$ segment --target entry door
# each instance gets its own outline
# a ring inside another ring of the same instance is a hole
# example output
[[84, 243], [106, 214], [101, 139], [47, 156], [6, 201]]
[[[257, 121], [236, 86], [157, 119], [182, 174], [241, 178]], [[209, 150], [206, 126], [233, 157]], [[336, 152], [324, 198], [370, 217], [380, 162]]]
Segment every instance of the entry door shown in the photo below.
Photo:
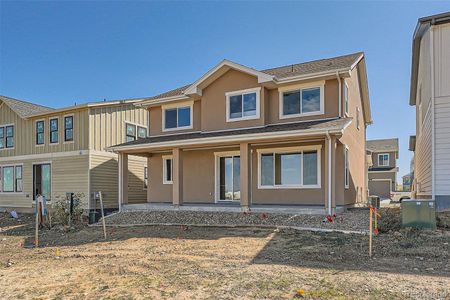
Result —
[[219, 201], [240, 201], [240, 156], [224, 156], [218, 158], [218, 176], [219, 194], [218, 192]]
[[36, 201], [37, 195], [41, 195], [45, 197], [47, 201], [51, 199], [51, 164], [38, 164], [33, 166], [33, 199]]

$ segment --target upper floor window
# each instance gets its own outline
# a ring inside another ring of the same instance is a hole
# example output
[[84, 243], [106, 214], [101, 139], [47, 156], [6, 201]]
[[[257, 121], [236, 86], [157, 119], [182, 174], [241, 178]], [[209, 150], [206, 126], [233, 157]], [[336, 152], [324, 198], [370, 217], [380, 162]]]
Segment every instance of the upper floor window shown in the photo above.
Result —
[[280, 94], [280, 119], [287, 118], [303, 116], [323, 114], [324, 113], [323, 86], [322, 84], [321, 86], [309, 87], [283, 91]]
[[10, 148], [14, 148], [14, 125], [3, 125], [5, 126], [0, 126], [0, 149]]
[[226, 118], [227, 122], [243, 120], [254, 119], [258, 119], [260, 116], [260, 88], [251, 89], [231, 92], [226, 92]]
[[53, 118], [55, 119], [50, 119], [50, 143], [58, 143], [59, 139], [59, 122], [58, 118]]
[[43, 145], [44, 143], [44, 129], [45, 125], [44, 121], [37, 121], [36, 124], [36, 145]]
[[146, 138], [147, 136], [147, 128], [145, 127], [129, 123], [126, 123], [126, 142], [128, 142], [136, 140], [138, 138]]
[[193, 103], [191, 102], [189, 103], [184, 103], [172, 105], [163, 106], [162, 110], [163, 114], [163, 131], [167, 131], [181, 129], [188, 129], [192, 128], [193, 107]]
[[64, 141], [73, 141], [73, 116], [67, 116], [65, 117], [64, 118]]
[[389, 154], [379, 154], [378, 157], [378, 165], [381, 166], [389, 166]]
[[344, 82], [344, 110], [347, 115], [349, 112], [349, 90], [348, 86], [346, 82]]

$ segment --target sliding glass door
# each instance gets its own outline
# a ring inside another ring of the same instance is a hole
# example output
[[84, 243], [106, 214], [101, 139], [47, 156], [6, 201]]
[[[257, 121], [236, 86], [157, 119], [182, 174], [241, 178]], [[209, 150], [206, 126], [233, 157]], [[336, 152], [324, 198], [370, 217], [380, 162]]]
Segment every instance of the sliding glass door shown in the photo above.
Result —
[[51, 164], [38, 164], [33, 166], [33, 200], [36, 200], [37, 195], [41, 195], [45, 197], [47, 201], [51, 199]]
[[219, 197], [218, 201], [240, 201], [240, 156], [224, 156], [218, 158], [218, 173]]

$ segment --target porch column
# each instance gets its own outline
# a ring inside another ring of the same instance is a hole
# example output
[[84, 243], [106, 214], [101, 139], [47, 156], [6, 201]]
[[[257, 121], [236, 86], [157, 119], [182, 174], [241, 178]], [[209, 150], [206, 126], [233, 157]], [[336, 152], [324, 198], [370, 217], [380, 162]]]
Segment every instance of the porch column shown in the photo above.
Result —
[[250, 145], [247, 143], [241, 143], [240, 146], [240, 201], [242, 210], [248, 211], [251, 204], [251, 177], [250, 179], [251, 174], [250, 169], [251, 171], [251, 154]]
[[121, 210], [122, 205], [128, 203], [128, 154], [124, 153], [119, 153], [118, 156], [118, 184], [119, 184], [118, 188], [118, 192], [119, 210]]
[[176, 207], [183, 205], [183, 154], [182, 150], [178, 148], [174, 148], [172, 152], [172, 157], [173, 171], [172, 178], [173, 182], [172, 186], [173, 190], [172, 195], [173, 205]]

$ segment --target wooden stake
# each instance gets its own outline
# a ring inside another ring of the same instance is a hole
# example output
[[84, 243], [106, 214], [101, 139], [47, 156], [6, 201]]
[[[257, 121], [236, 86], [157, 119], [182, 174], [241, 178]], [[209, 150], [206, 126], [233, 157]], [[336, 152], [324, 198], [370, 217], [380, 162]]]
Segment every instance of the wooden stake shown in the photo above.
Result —
[[102, 197], [102, 193], [101, 191], [97, 193], [99, 193], [100, 206], [101, 210], [102, 222], [104, 234], [104, 238], [106, 239], [107, 238], [106, 227], [104, 216], [104, 210]]
[[370, 210], [370, 217], [369, 238], [369, 257], [372, 257], [372, 248], [373, 230], [373, 211], [371, 207]]

